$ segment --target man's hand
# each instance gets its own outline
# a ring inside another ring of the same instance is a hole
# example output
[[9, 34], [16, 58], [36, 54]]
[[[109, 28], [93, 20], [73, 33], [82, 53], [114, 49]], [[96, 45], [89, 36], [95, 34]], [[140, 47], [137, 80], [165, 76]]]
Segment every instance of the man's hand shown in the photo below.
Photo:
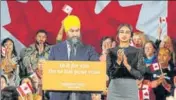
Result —
[[64, 24], [63, 26], [64, 20], [61, 21], [61, 26], [56, 39], [58, 41], [62, 41], [63, 36], [64, 32]]
[[156, 88], [157, 87], [162, 83], [164, 79], [164, 75], [161, 75], [159, 78], [159, 79], [152, 81], [151, 84], [152, 88]]
[[159, 41], [162, 33], [162, 30], [160, 26], [159, 26], [157, 30], [158, 37]]
[[151, 87], [154, 88], [158, 87], [159, 83], [158, 80], [153, 81], [151, 83]]

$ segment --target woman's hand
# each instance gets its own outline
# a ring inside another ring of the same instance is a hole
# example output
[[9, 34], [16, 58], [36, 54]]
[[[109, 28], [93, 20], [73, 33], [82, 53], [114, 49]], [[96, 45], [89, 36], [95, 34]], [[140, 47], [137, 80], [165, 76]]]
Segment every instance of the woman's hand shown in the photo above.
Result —
[[123, 62], [124, 66], [128, 69], [129, 72], [131, 70], [131, 66], [129, 65], [128, 60], [125, 54], [123, 54]]
[[103, 42], [102, 47], [102, 54], [105, 55], [108, 53], [108, 49], [112, 48], [112, 47], [111, 43], [105, 42]]
[[123, 59], [123, 53], [124, 55], [123, 50], [124, 49], [119, 49], [117, 52], [117, 61], [116, 62], [120, 65], [122, 63]]

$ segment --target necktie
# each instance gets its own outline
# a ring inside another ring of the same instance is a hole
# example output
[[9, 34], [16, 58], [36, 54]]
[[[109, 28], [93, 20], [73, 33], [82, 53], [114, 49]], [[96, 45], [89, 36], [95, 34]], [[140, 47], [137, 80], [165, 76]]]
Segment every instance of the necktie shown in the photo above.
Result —
[[[75, 60], [76, 52], [76, 47], [72, 47], [70, 53], [70, 60], [73, 60], [71, 61]], [[77, 93], [73, 92], [71, 94], [70, 100], [78, 100], [76, 98], [76, 94]]]
[[72, 47], [70, 53], [70, 60], [75, 60], [76, 52], [76, 47]]

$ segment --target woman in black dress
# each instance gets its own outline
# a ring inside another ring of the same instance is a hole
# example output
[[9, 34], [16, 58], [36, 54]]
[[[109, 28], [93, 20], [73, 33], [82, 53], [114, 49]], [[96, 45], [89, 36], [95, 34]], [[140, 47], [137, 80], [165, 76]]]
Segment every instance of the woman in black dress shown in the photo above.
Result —
[[139, 80], [143, 79], [143, 75], [145, 72], [145, 65], [142, 51], [139, 49], [130, 46], [130, 40], [132, 36], [132, 29], [131, 25], [127, 24], [121, 24], [118, 29], [117, 32], [119, 33], [117, 33], [120, 43], [117, 47], [110, 49], [109, 50], [107, 57], [107, 72], [111, 80], [108, 90], [108, 93], [107, 100], [138, 100], [138, 92], [137, 81], [135, 80]]

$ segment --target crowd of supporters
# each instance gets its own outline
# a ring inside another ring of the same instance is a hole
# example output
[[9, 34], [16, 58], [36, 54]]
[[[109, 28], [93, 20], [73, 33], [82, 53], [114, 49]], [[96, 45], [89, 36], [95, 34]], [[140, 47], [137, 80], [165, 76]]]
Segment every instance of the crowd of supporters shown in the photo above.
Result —
[[[49, 91], [42, 91], [42, 62], [48, 59], [52, 45], [48, 44], [47, 39], [48, 34], [46, 30], [40, 30], [36, 32], [35, 42], [28, 47], [21, 50], [19, 55], [17, 53], [15, 44], [13, 40], [9, 38], [4, 39], [1, 43], [1, 45], [3, 48], [1, 55], [1, 100], [49, 100], [50, 96]], [[147, 37], [147, 33], [139, 32], [133, 32], [130, 30], [131, 36], [129, 41], [130, 47], [134, 47], [128, 50], [137, 50], [141, 51], [142, 56], [135, 59], [138, 60], [135, 65], [140, 67], [143, 64], [138, 62], [139, 60], [143, 60], [146, 68], [144, 73], [140, 74], [136, 74], [137, 72], [133, 73], [132, 71], [127, 74], [134, 74], [135, 78], [136, 85], [138, 86], [138, 94], [137, 98], [140, 100], [175, 100], [176, 98], [176, 50], [174, 42], [169, 36], [165, 36], [162, 40], [160, 39], [161, 35], [161, 29], [159, 26], [158, 31], [158, 36], [156, 41], [152, 41]], [[119, 39], [117, 38], [106, 36], [100, 41], [100, 45], [102, 50], [100, 54], [100, 60], [107, 61], [107, 86], [107, 90], [100, 93], [92, 93], [92, 100], [107, 100], [108, 93], [113, 97], [114, 90], [112, 88], [116, 89], [115, 85], [115, 78], [120, 77], [124, 78], [123, 76], [118, 76], [120, 72], [122, 75], [126, 75], [122, 70], [115, 74], [114, 70], [112, 66], [108, 64], [112, 62], [108, 58], [113, 58], [108, 54], [121, 44]], [[20, 94], [17, 88], [24, 83], [28, 83], [32, 88], [32, 92], [24, 96]], [[122, 33], [119, 28], [117, 35], [123, 34], [127, 33]], [[130, 29], [129, 25], [125, 25], [120, 28], [125, 26]], [[134, 60], [134, 59], [127, 56], [127, 58]], [[133, 78], [133, 76], [128, 75], [126, 76]], [[121, 37], [117, 36], [122, 39], [126, 37]], [[124, 80], [128, 82], [132, 82], [128, 80]], [[128, 88], [132, 87], [131, 84]], [[119, 92], [125, 91], [124, 89]], [[117, 54], [120, 54], [120, 50]], [[116, 55], [119, 57], [121, 55]], [[125, 93], [130, 93], [129, 91]], [[114, 82], [114, 84], [111, 83]]]

